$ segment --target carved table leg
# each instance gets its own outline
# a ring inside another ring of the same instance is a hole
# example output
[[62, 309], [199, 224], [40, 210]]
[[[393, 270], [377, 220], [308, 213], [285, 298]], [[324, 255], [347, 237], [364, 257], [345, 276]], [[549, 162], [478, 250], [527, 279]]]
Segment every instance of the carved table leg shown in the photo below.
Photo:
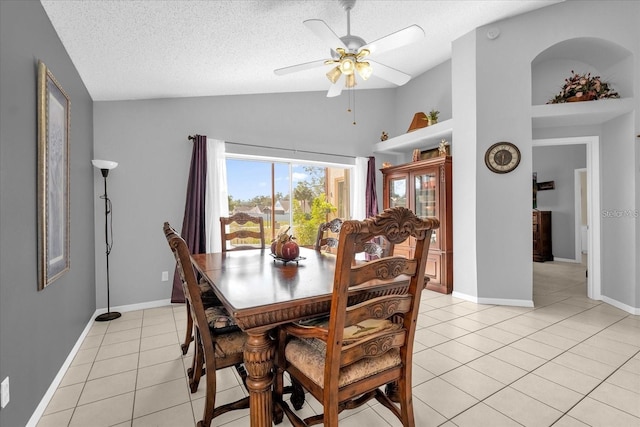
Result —
[[248, 332], [248, 337], [245, 345], [244, 354], [245, 367], [248, 374], [246, 381], [250, 396], [250, 423], [251, 427], [272, 427], [272, 390], [273, 376], [272, 371], [275, 348], [271, 340], [268, 336], [268, 331], [262, 332]]

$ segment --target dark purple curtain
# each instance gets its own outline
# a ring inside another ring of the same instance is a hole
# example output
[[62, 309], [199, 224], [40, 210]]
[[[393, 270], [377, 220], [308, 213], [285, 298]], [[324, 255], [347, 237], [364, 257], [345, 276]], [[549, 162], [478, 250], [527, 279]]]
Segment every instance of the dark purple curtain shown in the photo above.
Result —
[[[207, 171], [207, 158], [206, 145], [207, 137], [202, 135], [196, 135], [193, 139], [193, 148], [190, 168], [187, 189], [185, 210], [181, 234], [186, 242], [189, 249], [192, 254], [202, 253], [206, 251], [205, 212], [206, 179]], [[171, 299], [171, 303], [183, 303], [185, 300], [179, 273], [176, 268], [174, 276]]]
[[368, 161], [368, 166], [366, 184], [366, 216], [369, 217], [374, 216], [378, 214], [378, 206], [376, 192], [376, 176], [375, 157], [371, 156]]

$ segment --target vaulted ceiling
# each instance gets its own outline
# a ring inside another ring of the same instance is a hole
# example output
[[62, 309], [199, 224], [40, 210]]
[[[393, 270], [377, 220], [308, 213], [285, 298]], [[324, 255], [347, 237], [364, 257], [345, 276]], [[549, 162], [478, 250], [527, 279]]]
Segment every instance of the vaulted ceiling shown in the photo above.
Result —
[[[94, 101], [310, 91], [326, 91], [330, 84], [324, 74], [332, 67], [325, 66], [283, 76], [274, 75], [274, 69], [330, 57], [329, 47], [302, 23], [309, 19], [321, 19], [340, 37], [347, 34], [347, 15], [339, 0], [274, 1], [270, 0], [161, 0], [83, 0], [40, 0]], [[452, 41], [480, 26], [556, 3], [563, 0], [474, 1], [358, 0], [351, 11], [351, 33], [364, 39], [367, 43], [414, 24], [424, 28], [425, 40], [375, 57], [377, 61], [402, 71], [414, 77], [450, 58]], [[388, 88], [394, 85], [375, 76], [366, 81], [358, 81], [357, 89]]]

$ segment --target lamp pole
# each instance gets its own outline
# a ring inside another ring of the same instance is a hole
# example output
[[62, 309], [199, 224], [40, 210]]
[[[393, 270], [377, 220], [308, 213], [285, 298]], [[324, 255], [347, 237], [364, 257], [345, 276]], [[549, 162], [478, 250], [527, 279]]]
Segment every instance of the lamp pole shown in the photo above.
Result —
[[109, 215], [111, 212], [111, 202], [108, 197], [107, 188], [107, 178], [109, 170], [118, 165], [114, 162], [108, 162], [110, 167], [100, 167], [106, 165], [101, 163], [96, 164], [96, 162], [105, 162], [103, 161], [93, 161], [94, 165], [95, 166], [100, 168], [104, 181], [104, 195], [100, 197], [103, 198], [105, 202], [105, 224], [104, 228], [105, 232], [106, 258], [106, 273], [107, 295], [107, 312], [99, 315], [95, 319], [95, 321], [109, 321], [121, 317], [121, 313], [117, 312], [110, 312], [110, 285], [109, 262], [109, 256], [111, 251], [112, 245], [109, 241]]

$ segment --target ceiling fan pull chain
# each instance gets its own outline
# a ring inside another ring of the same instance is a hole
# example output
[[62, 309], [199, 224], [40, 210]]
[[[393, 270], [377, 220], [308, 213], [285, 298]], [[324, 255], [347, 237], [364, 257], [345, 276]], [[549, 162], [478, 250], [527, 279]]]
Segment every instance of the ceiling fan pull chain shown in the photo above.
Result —
[[[347, 89], [348, 93], [348, 106], [347, 113], [352, 112], [353, 114], [353, 120], [352, 124], [356, 126], [355, 111], [355, 91], [352, 87]], [[353, 107], [352, 109], [352, 105], [353, 103]], [[352, 99], [353, 96], [353, 101]]]
[[356, 94], [354, 89], [351, 89], [351, 91], [353, 94], [353, 125], [356, 125], [356, 121], [355, 112], [356, 108], [355, 107], [356, 98]]

